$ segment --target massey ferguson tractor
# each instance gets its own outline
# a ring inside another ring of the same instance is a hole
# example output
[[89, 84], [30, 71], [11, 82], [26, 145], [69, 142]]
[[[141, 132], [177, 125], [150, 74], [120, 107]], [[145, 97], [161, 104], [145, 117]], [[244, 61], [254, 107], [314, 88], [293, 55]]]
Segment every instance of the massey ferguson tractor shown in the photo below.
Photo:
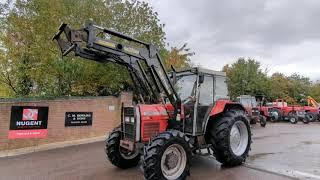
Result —
[[237, 98], [237, 102], [241, 103], [245, 108], [247, 110], [245, 111], [248, 118], [249, 118], [250, 124], [256, 124], [258, 121], [262, 127], [265, 127], [267, 122], [266, 119], [266, 117], [260, 113], [259, 106], [257, 102], [255, 97], [248, 95], [242, 95], [238, 97]]
[[218, 161], [227, 166], [241, 165], [248, 155], [251, 143], [251, 130], [247, 119], [244, 113], [245, 109], [241, 104], [228, 100], [228, 96], [225, 73], [199, 68], [193, 68], [177, 72], [172, 66], [172, 71], [167, 72], [161, 60], [157, 48], [152, 45], [112, 30], [106, 29], [89, 22], [82, 29], [72, 29], [66, 24], [62, 24], [53, 39], [57, 41], [63, 57], [72, 52], [76, 56], [102, 63], [115, 63], [124, 66], [131, 76], [134, 87], [133, 106], [122, 106], [120, 125], [113, 130], [106, 139], [105, 151], [107, 157], [112, 164], [123, 169], [129, 168], [137, 165], [142, 157], [142, 163], [145, 179], [149, 180], [158, 179], [176, 180], [185, 179], [189, 174], [192, 155], [214, 155]]

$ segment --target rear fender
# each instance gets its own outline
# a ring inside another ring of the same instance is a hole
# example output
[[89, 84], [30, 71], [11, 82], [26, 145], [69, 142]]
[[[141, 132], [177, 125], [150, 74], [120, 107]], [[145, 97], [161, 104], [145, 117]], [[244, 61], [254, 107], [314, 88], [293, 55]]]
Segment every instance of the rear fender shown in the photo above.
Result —
[[206, 118], [203, 129], [203, 133], [206, 133], [207, 127], [210, 121], [214, 121], [217, 117], [221, 115], [225, 112], [229, 110], [234, 109], [240, 110], [245, 112], [246, 110], [242, 104], [235, 102], [233, 102], [229, 100], [217, 100], [215, 104], [211, 110], [211, 111], [207, 117]]

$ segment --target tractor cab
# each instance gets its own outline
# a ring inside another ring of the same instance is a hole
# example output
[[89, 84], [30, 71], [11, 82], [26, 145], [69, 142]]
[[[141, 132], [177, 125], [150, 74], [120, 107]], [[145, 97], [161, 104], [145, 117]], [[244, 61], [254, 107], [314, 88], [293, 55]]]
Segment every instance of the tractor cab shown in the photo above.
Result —
[[[225, 72], [214, 71], [197, 67], [177, 72], [175, 72], [175, 77], [173, 81], [174, 87], [184, 107], [185, 127], [185, 132], [195, 135], [204, 133], [204, 128], [203, 128], [216, 101], [222, 99], [229, 99]], [[197, 126], [193, 126], [194, 123]]]

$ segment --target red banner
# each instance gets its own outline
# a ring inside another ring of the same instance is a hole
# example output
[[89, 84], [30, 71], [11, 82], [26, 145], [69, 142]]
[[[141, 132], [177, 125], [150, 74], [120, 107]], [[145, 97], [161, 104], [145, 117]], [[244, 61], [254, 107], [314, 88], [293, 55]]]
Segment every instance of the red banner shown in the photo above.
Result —
[[43, 138], [47, 137], [48, 131], [47, 129], [35, 129], [33, 130], [10, 130], [8, 136], [9, 139], [28, 138]]

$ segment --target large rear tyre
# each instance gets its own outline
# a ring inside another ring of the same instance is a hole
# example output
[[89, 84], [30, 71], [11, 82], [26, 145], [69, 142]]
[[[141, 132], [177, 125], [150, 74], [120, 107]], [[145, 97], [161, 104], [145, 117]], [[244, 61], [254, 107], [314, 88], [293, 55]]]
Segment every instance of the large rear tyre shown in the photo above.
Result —
[[106, 156], [112, 164], [120, 168], [125, 169], [136, 166], [139, 163], [141, 154], [138, 151], [134, 152], [130, 152], [120, 147], [121, 134], [119, 126], [118, 128], [117, 126], [110, 134], [106, 140], [106, 144], [105, 148]]
[[186, 137], [184, 133], [176, 130], [169, 130], [164, 132], [153, 138], [145, 148], [144, 151], [144, 161], [143, 166], [144, 172], [144, 176], [146, 180], [152, 180], [156, 179], [161, 180], [184, 180], [189, 174], [190, 166], [191, 150], [191, 146], [189, 142], [189, 138]]
[[312, 122], [317, 120], [317, 114], [311, 112], [307, 112], [305, 116], [305, 118], [307, 118], [309, 122]]
[[213, 150], [215, 154], [217, 160], [226, 166], [235, 166], [240, 165], [245, 161], [250, 149], [251, 143], [251, 133], [250, 126], [243, 111], [237, 110], [230, 110], [225, 113], [214, 121], [212, 126], [210, 130], [211, 140], [213, 146]]

